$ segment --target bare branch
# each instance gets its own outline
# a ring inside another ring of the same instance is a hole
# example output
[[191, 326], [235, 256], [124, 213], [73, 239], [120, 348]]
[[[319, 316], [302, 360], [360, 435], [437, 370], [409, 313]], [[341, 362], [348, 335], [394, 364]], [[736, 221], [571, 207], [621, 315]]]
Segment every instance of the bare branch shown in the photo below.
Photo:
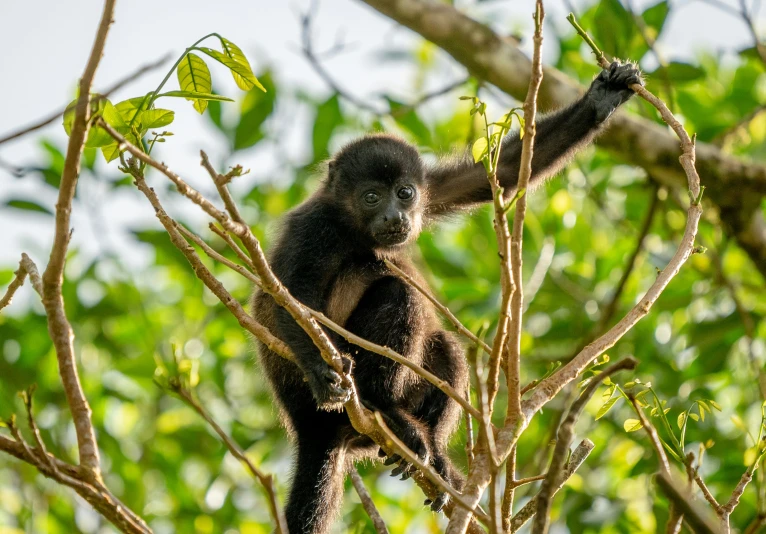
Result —
[[250, 459], [237, 443], [220, 427], [188, 389], [181, 385], [180, 381], [176, 379], [170, 381], [170, 387], [186, 404], [192, 408], [209, 424], [222, 440], [230, 453], [246, 466], [250, 472], [260, 483], [265, 491], [269, 505], [269, 512], [275, 522], [276, 532], [280, 534], [288, 534], [287, 525], [283, 512], [278, 503], [272, 475], [262, 472]]
[[649, 420], [646, 417], [636, 399], [631, 395], [629, 395], [629, 399], [650, 440], [660, 463], [660, 467], [662, 471], [669, 474], [670, 472], [670, 465], [658, 434], [656, 430]]
[[79, 95], [66, 155], [56, 207], [55, 234], [48, 264], [42, 276], [43, 302], [48, 320], [48, 330], [56, 351], [60, 375], [76, 430], [80, 465], [85, 468], [97, 482], [101, 479], [98, 447], [90, 418], [91, 410], [81, 386], [76, 365], [73, 343], [74, 334], [65, 312], [62, 291], [63, 273], [70, 234], [70, 216], [80, 168], [80, 160], [90, 126], [91, 107], [90, 103], [92, 82], [102, 55], [108, 31], [114, 14], [115, 0], [106, 0], [94, 44], [79, 86]]
[[604, 371], [593, 377], [578, 399], [573, 403], [558, 429], [556, 443], [549, 467], [537, 497], [537, 506], [536, 515], [532, 530], [533, 534], [544, 534], [548, 533], [550, 508], [554, 490], [559, 485], [562, 478], [567, 455], [574, 435], [574, 427], [581, 413], [595, 391], [603, 381], [620, 371], [637, 367], [637, 362], [633, 357], [628, 357], [608, 367]]
[[26, 443], [15, 425], [15, 421], [11, 420], [9, 426], [15, 439], [12, 440], [0, 435], [0, 450], [36, 468], [40, 473], [62, 485], [72, 488], [100, 514], [122, 532], [130, 534], [151, 534], [151, 530], [142, 519], [129, 509], [102, 484], [92, 478], [89, 473], [82, 468], [64, 462], [52, 456], [40, 445], [42, 441], [31, 413], [31, 403], [27, 414], [34, 426], [32, 430], [36, 440], [40, 440], [37, 447], [31, 447]]
[[[142, 66], [135, 71], [126, 76], [114, 84], [102, 93], [92, 99], [92, 102], [96, 102], [107, 97], [118, 90], [136, 80], [145, 74], [161, 66], [169, 60], [170, 55], [166, 54], [165, 56], [151, 63]], [[4, 143], [23, 136], [46, 126], [52, 123], [65, 114], [69, 107], [65, 107], [30, 125], [0, 137], [0, 145]]]
[[172, 243], [182, 252], [191, 266], [195, 274], [222, 303], [226, 306], [242, 327], [252, 334], [271, 350], [283, 357], [292, 360], [293, 356], [288, 347], [280, 340], [275, 337], [269, 330], [254, 319], [243, 309], [241, 305], [225, 288], [204, 265], [195, 251], [185, 240], [180, 232], [181, 228], [165, 211], [152, 188], [148, 187], [144, 179], [140, 176], [134, 176], [137, 187], [147, 198], [154, 209], [157, 217], [168, 233]]
[[[562, 479], [557, 487], [552, 491], [551, 496], [554, 496], [566, 482], [579, 468], [584, 462], [595, 447], [591, 440], [585, 439], [575, 448], [564, 470]], [[528, 520], [534, 516], [538, 505], [538, 496], [534, 496], [512, 519], [510, 532], [517, 532]]]
[[363, 507], [370, 518], [377, 534], [388, 534], [388, 530], [371, 496], [367, 490], [361, 477], [356, 468], [352, 468], [349, 473], [352, 483], [356, 491], [360, 498]]
[[18, 289], [22, 286], [25, 279], [28, 276], [33, 287], [38, 294], [42, 295], [42, 288], [40, 276], [36, 266], [26, 253], [22, 253], [22, 257], [20, 261], [18, 270], [14, 273], [15, 275], [8, 287], [4, 296], [0, 300], [0, 310], [11, 304], [12, 299]]

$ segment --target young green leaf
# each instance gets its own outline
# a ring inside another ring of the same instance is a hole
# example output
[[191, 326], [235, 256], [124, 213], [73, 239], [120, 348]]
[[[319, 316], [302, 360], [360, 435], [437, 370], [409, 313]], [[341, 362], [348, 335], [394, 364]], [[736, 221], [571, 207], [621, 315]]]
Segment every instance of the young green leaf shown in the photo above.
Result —
[[101, 147], [102, 154], [107, 163], [108, 163], [116, 159], [120, 153], [119, 146], [115, 141], [115, 143]]
[[[228, 57], [243, 66], [252, 74], [252, 68], [247, 58], [239, 47], [227, 39], [220, 37], [221, 44], [224, 52]], [[252, 85], [248, 85], [248, 81], [240, 74], [234, 70], [230, 69], [234, 80], [239, 88], [245, 90], [252, 88]], [[265, 92], [267, 92], [265, 88], [257, 79], [253, 74], [253, 77], [258, 88]]]
[[234, 78], [241, 90], [249, 90], [256, 86], [266, 93], [266, 90], [253, 73], [249, 65], [244, 65], [233, 59], [226, 54], [210, 48], [204, 47], [198, 47], [197, 50], [201, 51], [226, 66], [233, 74], [237, 74], [239, 78]]
[[595, 418], [597, 420], [603, 417], [614, 405], [621, 397], [618, 395], [611, 398], [604, 403], [598, 411]]
[[634, 432], [639, 430], [644, 427], [640, 420], [634, 419], [627, 419], [624, 423], [623, 427], [626, 432]]
[[139, 116], [137, 120], [140, 122], [143, 130], [154, 128], [159, 128], [168, 125], [174, 121], [174, 111], [163, 109], [153, 109], [151, 110], [143, 111]]
[[681, 412], [683, 413], [680, 413], [677, 419], [677, 424], [679, 428], [679, 429], [683, 429], [684, 424], [686, 420], [686, 412]]
[[488, 153], [488, 145], [486, 137], [479, 137], [474, 143], [472, 147], [472, 153], [475, 163], [478, 163], [486, 157]]
[[[177, 72], [178, 79], [181, 90], [196, 93], [204, 93], [208, 94], [212, 93], [212, 81], [210, 72], [206, 63], [198, 56], [191, 53], [187, 53], [178, 65]], [[188, 100], [192, 100], [194, 107], [200, 114], [204, 113], [208, 103], [207, 100], [188, 98]]]
[[127, 125], [132, 122], [134, 117], [139, 110], [145, 110], [149, 101], [149, 95], [137, 97], [122, 101], [114, 105], [116, 109], [121, 115], [123, 120]]

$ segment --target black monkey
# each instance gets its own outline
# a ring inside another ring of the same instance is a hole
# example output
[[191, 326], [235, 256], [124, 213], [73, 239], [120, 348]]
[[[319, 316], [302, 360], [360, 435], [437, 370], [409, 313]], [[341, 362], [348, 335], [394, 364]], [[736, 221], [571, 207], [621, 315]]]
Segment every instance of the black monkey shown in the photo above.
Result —
[[[475, 164], [468, 154], [426, 167], [414, 147], [390, 135], [369, 135], [346, 145], [330, 162], [325, 182], [313, 196], [287, 215], [282, 234], [271, 254], [271, 267], [290, 293], [304, 304], [323, 313], [361, 337], [396, 350], [464, 392], [469, 378], [461, 348], [454, 335], [442, 329], [434, 307], [419, 293], [395, 276], [382, 261], [387, 259], [422, 282], [404, 246], [418, 237], [421, 227], [439, 216], [491, 201], [491, 192], [482, 164]], [[377, 457], [379, 448], [368, 438], [356, 434], [341, 407], [351, 393], [340, 386], [341, 377], [324, 362], [305, 331], [269, 296], [259, 291], [253, 301], [255, 316], [290, 347], [299, 362], [297, 366], [259, 345], [260, 359], [282, 413], [283, 421], [295, 442], [294, 478], [285, 510], [290, 534], [326, 534], [342, 500], [344, 475], [356, 459]], [[382, 413], [398, 436], [450, 483], [460, 489], [463, 482], [447, 457], [447, 443], [459, 419], [459, 406], [440, 391], [397, 363], [359, 348], [328, 332], [340, 351], [354, 361], [353, 375], [362, 402]], [[590, 142], [606, 119], [634, 93], [628, 86], [643, 81], [635, 65], [614, 62], [608, 70], [602, 71], [579, 102], [538, 120], [533, 163], [533, 184], [557, 172], [575, 151]], [[521, 143], [517, 132], [504, 139], [498, 178], [507, 196], [513, 196], [520, 164]], [[411, 467], [401, 462], [394, 472], [409, 476]], [[442, 496], [431, 505], [437, 512], [447, 501]]]

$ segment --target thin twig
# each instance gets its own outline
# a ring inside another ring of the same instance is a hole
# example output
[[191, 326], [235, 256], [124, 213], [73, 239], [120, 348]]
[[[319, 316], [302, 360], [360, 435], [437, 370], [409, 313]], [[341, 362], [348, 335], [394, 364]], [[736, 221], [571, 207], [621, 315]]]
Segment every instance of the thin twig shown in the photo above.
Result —
[[186, 404], [192, 408], [209, 424], [222, 440], [231, 454], [243, 463], [254, 477], [260, 482], [266, 493], [269, 504], [269, 511], [275, 523], [276, 532], [280, 534], [288, 534], [286, 519], [277, 499], [273, 476], [262, 472], [250, 459], [242, 449], [220, 426], [208, 413], [200, 403], [187, 388], [183, 387], [178, 381], [171, 381], [171, 388]]
[[[579, 468], [585, 461], [595, 446], [590, 440], [585, 439], [575, 448], [564, 470], [562, 478], [558, 486], [552, 491], [552, 497], [556, 494], [566, 482]], [[537, 508], [538, 496], [535, 496], [518, 512], [513, 517], [511, 521], [511, 528], [510, 532], [517, 532], [528, 520], [534, 516]]]
[[356, 468], [351, 468], [349, 473], [352, 483], [359, 497], [364, 509], [370, 518], [377, 534], [388, 534], [388, 530], [370, 494], [367, 490], [361, 477]]
[[8, 287], [5, 294], [0, 300], [0, 310], [11, 304], [12, 299], [18, 289], [22, 286], [25, 279], [28, 276], [33, 287], [38, 294], [42, 295], [42, 288], [40, 276], [36, 266], [26, 253], [22, 253], [22, 257], [19, 263], [19, 268], [15, 271], [15, 275]]
[[537, 497], [537, 505], [536, 514], [532, 530], [533, 534], [547, 534], [549, 525], [551, 501], [555, 488], [559, 485], [562, 478], [567, 455], [574, 435], [574, 427], [581, 413], [595, 391], [603, 381], [618, 372], [624, 370], [634, 369], [638, 363], [633, 357], [628, 357], [613, 364], [591, 379], [589, 383], [579, 397], [573, 403], [558, 429], [556, 443], [549, 467]]
[[628, 396], [630, 401], [650, 440], [660, 463], [660, 467], [662, 471], [669, 474], [670, 472], [670, 465], [657, 432], [653, 425], [647, 418], [634, 396], [630, 394]]

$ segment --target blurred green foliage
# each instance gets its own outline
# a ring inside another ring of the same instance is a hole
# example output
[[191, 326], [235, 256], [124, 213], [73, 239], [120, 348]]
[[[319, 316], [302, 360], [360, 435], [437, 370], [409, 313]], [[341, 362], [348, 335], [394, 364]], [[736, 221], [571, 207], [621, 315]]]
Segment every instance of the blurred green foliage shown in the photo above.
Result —
[[[71, 251], [64, 287], [67, 314], [75, 330], [82, 382], [91, 404], [108, 486], [159, 532], [267, 534], [270, 524], [262, 491], [193, 411], [152, 384], [156, 359], [176, 355], [195, 361], [200, 381], [197, 391], [204, 405], [265, 471], [276, 473], [281, 499], [289, 479], [289, 447], [256, 364], [251, 340], [197, 279], [156, 222], [133, 233], [137, 248], [150, 252], [150, 263], [142, 270], [126, 269], [120, 257], [110, 253], [91, 259]], [[709, 253], [693, 255], [647, 316], [609, 352], [612, 359], [633, 354], [641, 363], [634, 376], [619, 376], [620, 383], [639, 378], [666, 400], [671, 424], [696, 400], [714, 399], [723, 411], [687, 426], [686, 450], [707, 449], [701, 471], [719, 501], [725, 501], [754, 455], [745, 430], [757, 435], [762, 404], [753, 367], [763, 368], [766, 355], [765, 284], [740, 248], [727, 240], [712, 209], [702, 220], [698, 241]], [[550, 363], [570, 358], [600, 318], [600, 306], [609, 299], [636, 244], [637, 233], [656, 189], [643, 170], [624, 165], [611, 155], [591, 147], [562, 174], [531, 195], [525, 231], [524, 272], [528, 281], [540, 262], [544, 276], [537, 292], [528, 295], [522, 346], [524, 383], [543, 375]], [[268, 91], [249, 90], [236, 114], [225, 114], [219, 101], [208, 102], [209, 118], [227, 144], [235, 164], [238, 152], [265, 145], [284, 149], [284, 126], [273, 123], [279, 105], [302, 105], [313, 111], [313, 127], [300, 134], [312, 153], [306, 161], [289, 169], [290, 180], [259, 183], [238, 198], [267, 250], [275, 220], [311, 192], [316, 166], [351, 135], [375, 129], [396, 131], [432, 154], [467, 147], [480, 129], [469, 118], [470, 104], [456, 98], [477, 91], [473, 81], [442, 98], [439, 116], [405, 108], [392, 97], [387, 100], [395, 117], [376, 117], [345, 102], [339, 95], [315, 99], [302, 88], [284, 86], [268, 71], [258, 76]], [[658, 465], [643, 432], [626, 433], [622, 424], [635, 415], [620, 401], [599, 422], [594, 420], [603, 400], [597, 395], [577, 426], [577, 435], [595, 441], [595, 451], [555, 500], [553, 516], [573, 533], [655, 532], [664, 528], [668, 505], [657, 496], [651, 478]], [[496, 315], [499, 297], [499, 269], [488, 207], [425, 231], [413, 251], [435, 291], [473, 331]], [[650, 74], [647, 87], [669, 101], [700, 140], [713, 141], [766, 101], [766, 69], [750, 49], [732, 59], [702, 55], [693, 64], [673, 63]], [[0, 417], [24, 413], [17, 392], [37, 382], [37, 419], [51, 450], [66, 460], [76, 459], [76, 442], [41, 306], [34, 302], [27, 310], [0, 316]], [[72, 493], [8, 456], [0, 456], [0, 532], [66, 533], [107, 531], [111, 528]], [[672, 255], [684, 227], [685, 213], [678, 200], [686, 192], [660, 190], [659, 207], [612, 324], [637, 301]], [[421, 506], [423, 496], [413, 483], [390, 479], [382, 467], [362, 466], [364, 477], [391, 532], [437, 532], [444, 521]], [[618, 0], [603, 0], [578, 17], [605, 51], [638, 60], [652, 54], [634, 19]], [[519, 477], [542, 473], [551, 446], [551, 428], [574, 389], [564, 392], [534, 420], [519, 443]], [[597, 69], [580, 39], [571, 31], [563, 36], [546, 36], [546, 46], [560, 46], [556, 67], [587, 84]], [[744, 157], [762, 159], [766, 149], [766, 116], [762, 115], [725, 142], [726, 149]], [[731, 520], [742, 529], [766, 505], [761, 469]], [[350, 485], [338, 532], [374, 532]], [[56, 188], [63, 164], [62, 148], [42, 140], [47, 159], [39, 165], [39, 188]], [[130, 180], [115, 175], [88, 149], [83, 170], [116, 188], [130, 186]], [[651, 39], [660, 35], [670, 8], [662, 1], [639, 14]], [[210, 265], [237, 299], [245, 303], [252, 288], [221, 265]], [[395, 54], [390, 60], [414, 63], [427, 79], [433, 54], [427, 45], [409, 55]], [[34, 199], [12, 199], [2, 208], [51, 212]], [[454, 457], [463, 463], [463, 428], [454, 438]], [[742, 314], [753, 320], [755, 341], [749, 346]], [[654, 111], [635, 101], [630, 110], [656, 119]], [[0, 285], [9, 283], [15, 265], [0, 271]], [[235, 259], [217, 238], [208, 240], [220, 251]], [[534, 487], [520, 490], [522, 500]]]

